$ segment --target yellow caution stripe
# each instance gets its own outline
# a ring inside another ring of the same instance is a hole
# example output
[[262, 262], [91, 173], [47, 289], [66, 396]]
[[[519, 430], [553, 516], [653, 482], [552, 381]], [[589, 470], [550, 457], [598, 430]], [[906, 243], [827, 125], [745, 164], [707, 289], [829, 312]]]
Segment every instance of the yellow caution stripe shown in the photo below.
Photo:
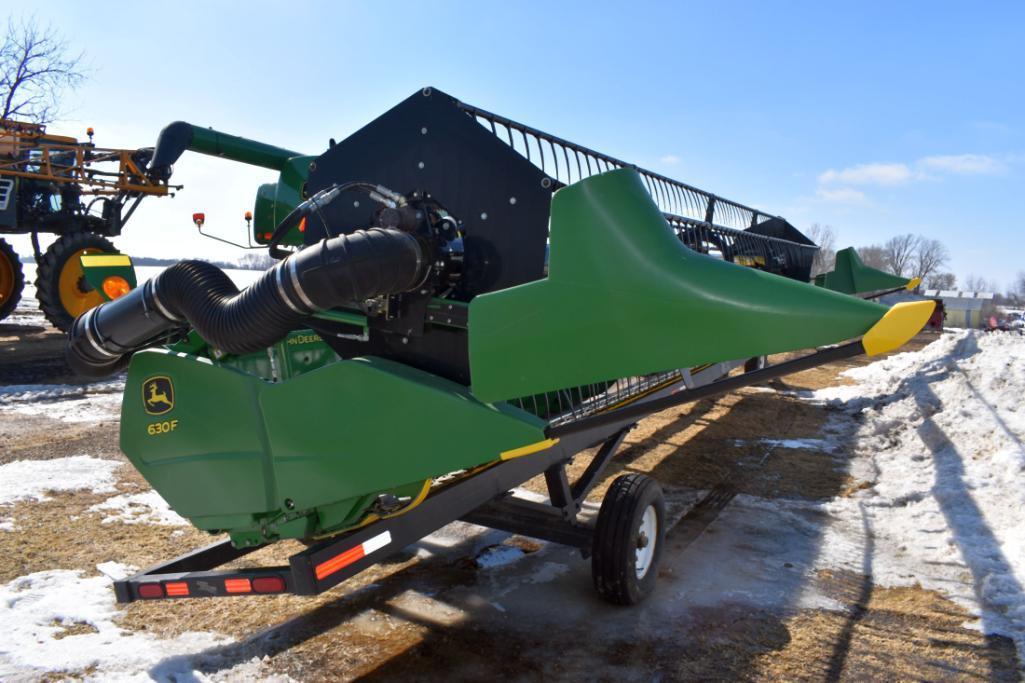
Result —
[[553, 446], [559, 442], [559, 438], [553, 438], [526, 445], [521, 447], [501, 452], [500, 459], [504, 461], [521, 457], [545, 450]]
[[920, 332], [930, 318], [935, 308], [935, 300], [924, 300], [926, 301], [901, 302], [889, 309], [883, 316], [862, 338], [862, 345], [867, 355], [874, 356], [892, 351], [902, 346]]
[[120, 254], [98, 254], [88, 255], [81, 255], [82, 267], [105, 267], [128, 266], [132, 265], [131, 259], [128, 255]]

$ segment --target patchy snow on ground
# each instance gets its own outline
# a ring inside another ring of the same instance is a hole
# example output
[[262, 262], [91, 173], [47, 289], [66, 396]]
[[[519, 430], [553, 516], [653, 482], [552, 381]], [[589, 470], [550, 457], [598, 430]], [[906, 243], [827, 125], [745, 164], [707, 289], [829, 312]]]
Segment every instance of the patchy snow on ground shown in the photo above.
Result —
[[798, 439], [762, 439], [754, 440], [734, 439], [735, 445], [740, 446], [751, 444], [758, 444], [770, 449], [778, 448], [789, 449], [800, 449], [829, 452], [834, 450], [838, 446], [834, 440], [819, 438], [802, 438]]
[[120, 413], [122, 392], [124, 388], [123, 378], [83, 385], [65, 384], [42, 384], [12, 385], [0, 387], [0, 413], [14, 413], [22, 415], [36, 415], [66, 422], [96, 422], [116, 420]]
[[46, 460], [17, 460], [0, 466], [0, 505], [6, 505], [22, 500], [46, 501], [46, 492], [69, 491], [84, 489], [98, 493], [113, 492], [116, 481], [115, 471], [124, 464], [118, 461], [101, 459], [85, 455], [80, 455]]
[[482, 569], [491, 569], [511, 564], [516, 562], [525, 556], [525, 551], [519, 547], [504, 545], [497, 545], [487, 548], [477, 555], [475, 559], [476, 565]]
[[979, 617], [978, 627], [989, 633], [1009, 636], [1016, 641], [1020, 656], [1025, 656], [1025, 425], [1025, 339], [1017, 335], [960, 331], [945, 335], [919, 352], [899, 354], [845, 373], [855, 384], [816, 391], [810, 400], [830, 402], [849, 417], [858, 455], [851, 472], [871, 485], [854, 496], [836, 499], [823, 507], [833, 520], [827, 527], [818, 565], [843, 567], [871, 575], [877, 585], [914, 585], [941, 591]]
[[107, 524], [116, 522], [130, 524], [142, 523], [169, 526], [187, 526], [189, 523], [171, 509], [163, 498], [154, 490], [149, 490], [141, 493], [117, 495], [87, 509], [91, 512], [112, 513], [105, 516], [102, 523]]
[[208, 676], [198, 671], [205, 663], [216, 664], [214, 656], [192, 655], [227, 643], [231, 640], [217, 634], [188, 632], [174, 639], [158, 639], [148, 634], [126, 631], [117, 624], [118, 611], [114, 602], [111, 578], [105, 575], [90, 577], [80, 571], [52, 570], [22, 576], [0, 587], [0, 622], [5, 636], [0, 641], [0, 680], [28, 680], [45, 675], [72, 674], [96, 681], [173, 681], [248, 680], [261, 676], [262, 661], [254, 659]]

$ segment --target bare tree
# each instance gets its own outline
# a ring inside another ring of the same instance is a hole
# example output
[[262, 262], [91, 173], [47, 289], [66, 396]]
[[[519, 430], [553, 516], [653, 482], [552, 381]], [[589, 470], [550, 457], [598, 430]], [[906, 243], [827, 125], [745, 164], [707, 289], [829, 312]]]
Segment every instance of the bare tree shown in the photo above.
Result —
[[836, 248], [835, 250], [836, 236], [834, 231], [830, 226], [816, 223], [810, 225], [807, 231], [807, 236], [820, 247], [814, 258], [811, 272], [812, 276], [833, 270], [835, 266]]
[[915, 257], [921, 238], [911, 234], [902, 234], [888, 240], [883, 247], [888, 271], [900, 277], [907, 277], [912, 270]]
[[919, 238], [911, 274], [925, 281], [947, 263], [949, 259], [949, 255], [945, 246], [939, 240], [928, 238]]
[[51, 26], [40, 27], [33, 18], [19, 22], [9, 18], [0, 53], [0, 94], [3, 118], [15, 117], [37, 123], [49, 123], [60, 114], [59, 98], [65, 89], [75, 87], [85, 78], [81, 54], [70, 56], [67, 41]]
[[886, 259], [885, 250], [881, 245], [869, 245], [857, 249], [858, 254], [864, 264], [870, 267], [882, 270], [888, 270], [888, 265]]
[[1012, 292], [1018, 300], [1025, 300], [1025, 271], [1019, 271], [1012, 288]]
[[953, 290], [957, 287], [956, 276], [950, 272], [941, 272], [932, 274], [924, 281], [926, 289], [946, 290], [947, 291]]
[[980, 276], [970, 275], [965, 279], [964, 290], [970, 292], [995, 292], [997, 288], [994, 283]]

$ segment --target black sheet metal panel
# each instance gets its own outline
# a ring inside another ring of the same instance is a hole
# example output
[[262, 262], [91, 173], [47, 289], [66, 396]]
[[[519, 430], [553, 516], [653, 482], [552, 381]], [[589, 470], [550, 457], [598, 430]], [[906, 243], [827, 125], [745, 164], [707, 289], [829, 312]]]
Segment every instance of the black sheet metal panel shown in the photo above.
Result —
[[[465, 271], [454, 298], [467, 301], [475, 295], [543, 278], [549, 211], [553, 185], [545, 174], [482, 128], [460, 108], [456, 100], [443, 92], [426, 87], [327, 151], [311, 164], [307, 193], [312, 194], [337, 182], [366, 181], [403, 193], [426, 191], [464, 224]], [[325, 216], [329, 225], [360, 227], [370, 224], [373, 203], [354, 198], [352, 202], [337, 202]], [[325, 236], [311, 225], [307, 227], [306, 240], [308, 244]]]
[[[335, 184], [361, 180], [406, 194], [416, 191], [427, 193], [464, 224], [464, 274], [449, 298], [465, 302], [481, 294], [544, 278], [551, 196], [559, 187], [615, 168], [628, 167], [639, 171], [649, 192], [682, 242], [690, 248], [793, 278], [807, 280], [816, 246], [785, 221], [461, 102], [436, 89], [426, 87], [326, 151], [310, 164], [306, 197]], [[320, 321], [316, 328], [341, 357], [371, 354], [406, 363], [463, 384], [469, 384], [466, 330], [427, 324], [416, 294], [394, 298], [389, 317], [370, 317], [368, 341], [356, 341], [344, 327]], [[370, 226], [376, 206], [366, 195], [355, 193], [323, 210], [324, 223], [340, 233]], [[309, 245], [326, 236], [321, 221], [309, 221], [303, 240]]]

